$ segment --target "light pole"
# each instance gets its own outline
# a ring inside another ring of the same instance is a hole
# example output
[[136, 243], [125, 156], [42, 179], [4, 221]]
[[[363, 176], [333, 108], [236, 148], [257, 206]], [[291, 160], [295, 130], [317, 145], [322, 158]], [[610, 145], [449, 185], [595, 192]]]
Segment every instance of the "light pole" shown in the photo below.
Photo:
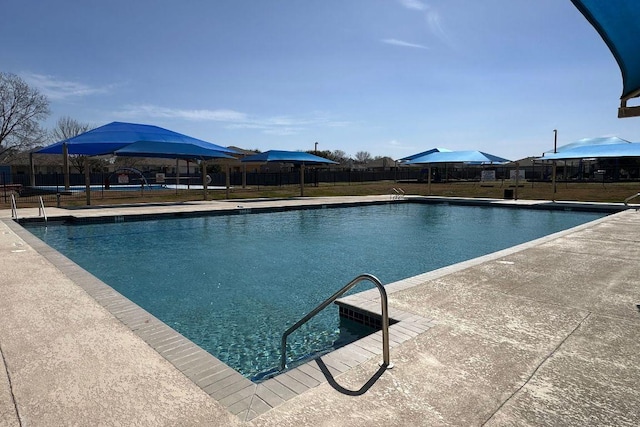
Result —
[[315, 142], [314, 154], [318, 155], [317, 154], [317, 152], [318, 142]]

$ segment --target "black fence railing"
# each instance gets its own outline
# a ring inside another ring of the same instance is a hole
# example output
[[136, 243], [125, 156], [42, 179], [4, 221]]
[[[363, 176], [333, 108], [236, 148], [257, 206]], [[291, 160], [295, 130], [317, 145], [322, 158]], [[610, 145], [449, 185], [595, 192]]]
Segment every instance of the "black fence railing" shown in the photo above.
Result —
[[[0, 200], [7, 204], [12, 193], [26, 202], [37, 201], [40, 196], [47, 202], [85, 197], [85, 174], [73, 173], [69, 176], [70, 189], [65, 190], [63, 173], [36, 174], [33, 184], [28, 174], [11, 174], [3, 169], [0, 173]], [[175, 175], [166, 173], [161, 181], [155, 172], [143, 172], [132, 170], [127, 172], [118, 172], [90, 173], [90, 182], [92, 189], [92, 198], [136, 198], [150, 191], [171, 190], [178, 191], [175, 185], [177, 180]], [[313, 168], [306, 169], [304, 179], [306, 185], [333, 184], [353, 184], [380, 181], [411, 181], [424, 182], [428, 180], [426, 167], [403, 167], [384, 170], [317, 169]], [[589, 168], [582, 164], [568, 164], [557, 167], [557, 182], [611, 182], [640, 180], [640, 168], [636, 167], [618, 168], [620, 167]], [[432, 182], [467, 181], [480, 181], [483, 171], [489, 169], [495, 171], [495, 180], [508, 180], [513, 167], [499, 166], [490, 167], [468, 166], [461, 167], [440, 166], [432, 168]], [[261, 172], [247, 172], [244, 177], [244, 182], [249, 187], [290, 186], [300, 184], [300, 169], [287, 171]], [[551, 163], [523, 168], [527, 181], [551, 181]], [[179, 189], [202, 189], [202, 176], [196, 175], [181, 175], [178, 181]], [[209, 173], [209, 186], [226, 187], [226, 173]], [[229, 178], [230, 185], [237, 188], [243, 184], [243, 172], [231, 172]]]

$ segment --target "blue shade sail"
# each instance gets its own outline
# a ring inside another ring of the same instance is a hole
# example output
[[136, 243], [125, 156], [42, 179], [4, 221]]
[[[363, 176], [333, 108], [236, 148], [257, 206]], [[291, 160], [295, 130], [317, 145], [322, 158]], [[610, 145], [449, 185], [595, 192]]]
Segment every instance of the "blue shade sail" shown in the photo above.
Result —
[[621, 97], [623, 101], [640, 95], [640, 1], [636, 0], [572, 0], [573, 3], [597, 31], [611, 51], [620, 68], [623, 81], [623, 88]]
[[401, 159], [398, 160], [401, 162], [407, 162], [420, 157], [436, 152], [448, 152], [452, 151], [445, 148], [440, 148], [436, 147], [429, 150], [425, 151], [405, 157]]
[[443, 163], [459, 163], [482, 164], [500, 164], [509, 162], [510, 160], [497, 156], [479, 151], [448, 151], [446, 152], [435, 152], [422, 156], [418, 157], [404, 163], [407, 164], [420, 164]]
[[599, 158], [639, 157], [640, 157], [640, 143], [622, 143], [620, 144], [607, 144], [584, 146], [579, 146], [572, 149], [561, 151], [554, 153], [545, 154], [540, 160], [553, 160], [576, 159]]
[[[631, 142], [617, 137], [597, 137], [595, 138], [584, 138], [559, 147], [555, 150], [557, 153], [575, 149], [581, 147], [591, 147], [605, 145], [612, 145], [627, 144]], [[553, 148], [552, 150], [545, 151], [545, 156], [554, 152]]]
[[198, 145], [175, 142], [153, 141], [137, 141], [122, 148], [115, 151], [116, 156], [137, 157], [170, 158], [189, 159], [205, 159], [222, 158], [235, 159], [234, 157], [217, 150], [202, 147]]
[[93, 156], [111, 154], [132, 144], [143, 141], [157, 143], [171, 143], [171, 147], [158, 145], [154, 148], [149, 144], [145, 145], [144, 149], [156, 157], [179, 158], [184, 147], [176, 148], [181, 145], [189, 145], [212, 151], [224, 153], [233, 153], [237, 151], [159, 127], [151, 125], [117, 122], [112, 122], [74, 137], [56, 143], [36, 151], [36, 153], [49, 154], [63, 154], [63, 144], [67, 144], [69, 154]]
[[293, 151], [270, 150], [258, 154], [245, 157], [240, 161], [245, 162], [251, 162], [255, 163], [264, 162], [275, 162], [310, 165], [319, 164], [337, 164], [337, 163], [328, 159], [304, 152]]

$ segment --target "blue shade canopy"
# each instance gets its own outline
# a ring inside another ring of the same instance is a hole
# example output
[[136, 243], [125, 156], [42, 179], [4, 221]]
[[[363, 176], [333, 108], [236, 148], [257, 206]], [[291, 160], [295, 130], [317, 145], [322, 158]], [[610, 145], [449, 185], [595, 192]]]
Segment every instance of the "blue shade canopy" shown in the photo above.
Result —
[[556, 160], [575, 159], [598, 158], [634, 157], [640, 157], [640, 143], [622, 143], [618, 144], [609, 144], [582, 146], [575, 147], [575, 148], [555, 153], [546, 154], [539, 160]]
[[[610, 145], [630, 143], [631, 142], [617, 137], [597, 137], [595, 138], [584, 138], [559, 147], [555, 150], [557, 153], [575, 149], [581, 147], [590, 147], [604, 145]], [[547, 155], [547, 153], [551, 154], [555, 153], [553, 149], [551, 150], [545, 151], [545, 158]]]
[[445, 148], [432, 148], [432, 149], [408, 156], [398, 160], [401, 162], [406, 162], [435, 152], [448, 152], [452, 151]]
[[[598, 32], [612, 53], [620, 68], [623, 82], [623, 88], [621, 97], [622, 103], [621, 110], [626, 107], [626, 100], [640, 95], [640, 1], [636, 0], [571, 0], [576, 7]], [[619, 117], [625, 117], [623, 111], [619, 111]]]
[[291, 151], [270, 150], [265, 152], [245, 157], [240, 161], [245, 162], [276, 162], [308, 165], [327, 164], [337, 164], [337, 162], [305, 152]]
[[234, 159], [236, 158], [222, 152], [202, 147], [198, 145], [172, 142], [156, 141], [137, 141], [122, 148], [115, 151], [114, 153], [119, 156], [136, 157], [170, 158], [189, 159], [204, 159], [223, 158]]
[[419, 157], [413, 159], [404, 163], [409, 164], [420, 164], [443, 163], [460, 163], [483, 164], [500, 164], [509, 162], [509, 160], [501, 157], [479, 151], [449, 151], [445, 152], [435, 152]]
[[[39, 150], [35, 153], [50, 154], [63, 154], [63, 144], [67, 144], [68, 154], [74, 154], [91, 156], [111, 154], [131, 144], [142, 141], [172, 143], [174, 147], [180, 144], [197, 146], [209, 150], [227, 153], [236, 153], [234, 150], [168, 130], [158, 126], [119, 122], [112, 122], [79, 135], [56, 143]], [[162, 148], [158, 146], [154, 153], [170, 158], [179, 157], [177, 151], [172, 151], [168, 148], [163, 152]], [[144, 148], [150, 150], [150, 145]]]

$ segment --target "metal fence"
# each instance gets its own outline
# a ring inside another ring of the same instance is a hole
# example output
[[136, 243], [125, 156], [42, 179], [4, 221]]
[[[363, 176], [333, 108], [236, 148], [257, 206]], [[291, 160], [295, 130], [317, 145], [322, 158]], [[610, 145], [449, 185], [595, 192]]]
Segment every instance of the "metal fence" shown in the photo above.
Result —
[[[130, 198], [134, 199], [146, 194], [171, 191], [202, 190], [202, 175], [182, 175], [178, 177], [172, 174], [163, 174], [163, 179], [159, 180], [156, 172], [118, 174], [106, 173], [90, 173], [89, 180], [93, 199], [117, 198], [122, 199]], [[12, 192], [23, 203], [36, 203], [41, 196], [47, 204], [74, 199], [83, 200], [86, 196], [86, 188], [85, 175], [77, 173], [69, 175], [69, 188], [65, 190], [64, 177], [61, 173], [44, 174], [40, 173], [33, 175], [34, 183], [28, 174], [9, 174], [0, 171], [0, 199], [7, 204]], [[309, 169], [305, 171], [304, 180], [306, 185], [333, 184], [343, 183], [352, 184], [388, 180], [420, 180], [422, 176], [420, 169], [403, 169], [382, 171]], [[230, 187], [248, 186], [252, 188], [300, 185], [300, 169], [288, 171], [273, 172], [232, 172], [229, 176]], [[226, 173], [210, 173], [207, 180], [210, 187], [226, 187]]]

